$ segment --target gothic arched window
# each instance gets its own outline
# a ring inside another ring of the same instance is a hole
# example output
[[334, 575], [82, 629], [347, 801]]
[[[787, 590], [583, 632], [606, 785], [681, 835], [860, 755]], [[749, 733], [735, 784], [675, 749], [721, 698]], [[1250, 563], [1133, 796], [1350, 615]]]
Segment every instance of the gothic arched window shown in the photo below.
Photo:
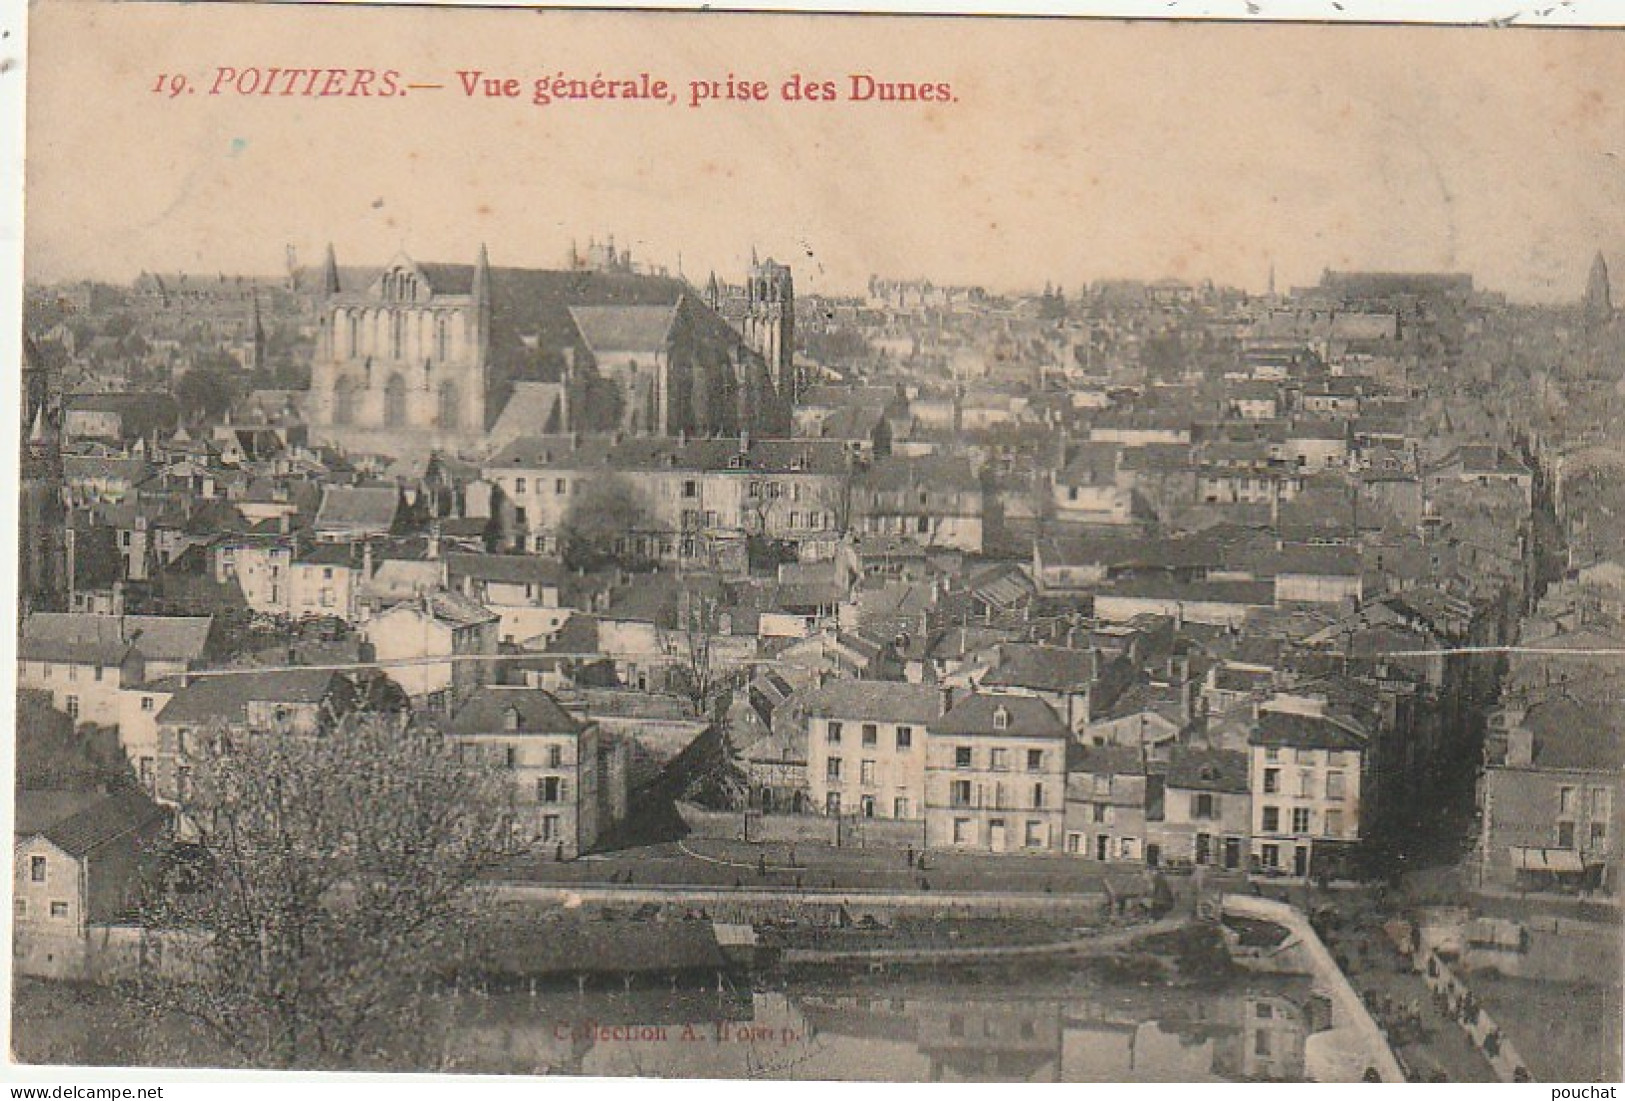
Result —
[[405, 333], [405, 316], [403, 312], [396, 310], [389, 313], [389, 335], [390, 357], [396, 359], [402, 358]]
[[360, 317], [353, 312], [346, 312], [345, 316], [347, 324], [347, 355], [352, 358], [358, 356], [360, 347]]
[[390, 376], [385, 390], [384, 424], [389, 427], [403, 427], [407, 424], [406, 387], [405, 380], [398, 372]]
[[334, 388], [332, 420], [335, 424], [346, 425], [353, 423], [355, 411], [355, 388], [353, 379], [346, 377], [339, 379]]
[[438, 424], [442, 430], [458, 430], [461, 425], [461, 395], [456, 383], [449, 381], [441, 383], [438, 393]]
[[443, 362], [449, 358], [450, 332], [450, 319], [444, 314], [437, 314], [434, 323], [434, 356], [436, 360]]

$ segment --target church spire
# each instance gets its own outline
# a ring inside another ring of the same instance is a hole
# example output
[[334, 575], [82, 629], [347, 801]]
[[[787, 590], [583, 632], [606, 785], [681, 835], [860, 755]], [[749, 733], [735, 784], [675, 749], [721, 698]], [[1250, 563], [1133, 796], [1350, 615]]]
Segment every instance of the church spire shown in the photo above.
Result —
[[1590, 269], [1583, 304], [1586, 321], [1594, 323], [1602, 323], [1612, 319], [1613, 312], [1609, 272], [1603, 253], [1599, 250], [1596, 254]]
[[339, 277], [334, 248], [331, 243], [327, 243], [321, 287], [322, 295], [327, 296], [339, 293], [340, 289]]
[[489, 285], [490, 277], [488, 255], [486, 245], [481, 243], [473, 277], [472, 295], [477, 305], [486, 306], [489, 300]]

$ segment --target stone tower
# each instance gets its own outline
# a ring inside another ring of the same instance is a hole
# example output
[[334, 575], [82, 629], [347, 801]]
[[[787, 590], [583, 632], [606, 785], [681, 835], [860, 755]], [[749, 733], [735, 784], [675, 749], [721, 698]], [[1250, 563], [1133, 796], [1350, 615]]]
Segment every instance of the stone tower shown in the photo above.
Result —
[[1586, 322], [1593, 325], [1603, 324], [1612, 319], [1613, 313], [1609, 275], [1605, 259], [1600, 249], [1592, 262], [1583, 302], [1583, 310]]
[[745, 295], [745, 309], [741, 330], [748, 343], [758, 351], [766, 362], [770, 380], [778, 396], [786, 402], [794, 403], [798, 389], [794, 360], [794, 287], [791, 269], [772, 260], [758, 261], [753, 254]]
[[65, 517], [63, 505], [60, 439], [62, 394], [59, 373], [47, 365], [26, 332], [23, 337], [20, 486], [18, 558], [19, 603], [21, 611], [65, 608], [67, 592]]

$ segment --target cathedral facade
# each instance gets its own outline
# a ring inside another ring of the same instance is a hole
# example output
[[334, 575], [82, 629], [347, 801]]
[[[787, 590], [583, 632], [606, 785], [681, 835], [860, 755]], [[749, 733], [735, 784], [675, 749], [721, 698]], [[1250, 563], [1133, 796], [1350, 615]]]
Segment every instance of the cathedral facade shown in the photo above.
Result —
[[473, 268], [422, 265], [399, 255], [357, 290], [345, 291], [330, 247], [323, 275], [321, 317], [308, 406], [313, 442], [386, 451], [407, 435], [438, 449], [462, 450], [477, 444], [486, 427], [491, 308], [489, 263], [483, 246]]
[[380, 270], [340, 269], [330, 248], [319, 289], [319, 333], [307, 407], [312, 443], [398, 456], [438, 451], [477, 456], [489, 450], [491, 439], [565, 431], [598, 431], [657, 436], [786, 435], [793, 392], [793, 292], [787, 267], [754, 265], [744, 313], [734, 323], [719, 310], [717, 297], [664, 274], [639, 273], [623, 253], [616, 264], [584, 267], [574, 258], [566, 271], [492, 268], [483, 247], [473, 265], [423, 264], [401, 254]]

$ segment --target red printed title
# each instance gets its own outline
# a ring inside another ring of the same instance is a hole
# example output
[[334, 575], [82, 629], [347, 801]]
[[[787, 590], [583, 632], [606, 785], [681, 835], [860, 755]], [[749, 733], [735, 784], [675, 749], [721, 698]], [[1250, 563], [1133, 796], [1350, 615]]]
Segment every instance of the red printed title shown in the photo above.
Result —
[[455, 70], [449, 79], [410, 80], [397, 69], [252, 66], [217, 66], [199, 81], [184, 73], [159, 73], [150, 92], [175, 98], [203, 93], [211, 97], [260, 98], [367, 98], [396, 99], [412, 95], [446, 95], [472, 101], [508, 101], [540, 106], [574, 103], [656, 104], [694, 109], [724, 104], [741, 105], [780, 102], [817, 104], [843, 102], [885, 104], [958, 102], [951, 83], [945, 81], [891, 79], [865, 72], [831, 77], [794, 73], [768, 80], [729, 73], [725, 76], [673, 81], [646, 71], [630, 74], [574, 74], [562, 71], [538, 77], [525, 77], [474, 70]]

